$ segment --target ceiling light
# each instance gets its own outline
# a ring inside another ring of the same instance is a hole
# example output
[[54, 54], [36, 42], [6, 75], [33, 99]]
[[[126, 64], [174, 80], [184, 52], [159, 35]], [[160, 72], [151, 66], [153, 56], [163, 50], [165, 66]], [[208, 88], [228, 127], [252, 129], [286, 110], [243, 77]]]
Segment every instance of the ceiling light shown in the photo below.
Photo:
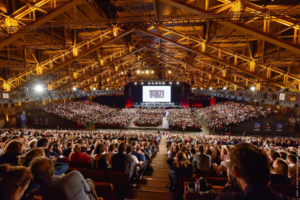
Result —
[[202, 86], [201, 89], [202, 90], [203, 90]]
[[148, 82], [148, 86], [149, 85], [152, 83]]
[[177, 86], [179, 83], [180, 82], [177, 82]]
[[150, 72], [147, 70], [146, 73], [147, 74]]
[[36, 85], [35, 88], [36, 91], [39, 92], [43, 91], [43, 86], [41, 85]]
[[165, 84], [165, 82], [161, 83], [164, 84]]
[[171, 71], [169, 69], [168, 73], [171, 74]]
[[172, 82], [169, 82], [170, 85], [172, 85]]
[[106, 88], [106, 90], [109, 90], [109, 88]]
[[212, 87], [209, 87], [209, 90], [212, 90]]
[[226, 90], [227, 88], [228, 87], [223, 87], [223, 90]]
[[250, 88], [251, 91], [255, 91], [257, 89], [253, 86], [251, 87]]
[[161, 84], [161, 82], [158, 83]]
[[95, 86], [93, 89], [94, 90], [96, 90]]
[[75, 87], [72, 88], [74, 92], [75, 91], [78, 89]]
[[144, 74], [144, 71], [142, 71], [142, 74]]
[[134, 82], [135, 85], [137, 85], [137, 82]]
[[124, 74], [122, 70], [121, 74]]
[[158, 82], [154, 83], [157, 84], [158, 84]]
[[138, 69], [137, 73], [139, 74], [140, 72]]
[[154, 82], [151, 83], [154, 84]]
[[151, 71], [152, 75], [154, 72], [155, 71]]
[[143, 85], [143, 82], [141, 82], [141, 85]]

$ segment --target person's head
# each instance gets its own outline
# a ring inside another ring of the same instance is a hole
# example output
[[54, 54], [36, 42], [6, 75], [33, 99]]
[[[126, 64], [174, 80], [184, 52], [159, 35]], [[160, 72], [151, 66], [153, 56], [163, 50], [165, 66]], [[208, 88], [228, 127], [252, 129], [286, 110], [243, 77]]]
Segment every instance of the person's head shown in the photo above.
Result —
[[74, 145], [72, 149], [72, 152], [76, 153], [80, 153], [81, 151], [81, 145], [77, 143], [77, 144]]
[[51, 180], [54, 176], [54, 164], [51, 159], [50, 159], [46, 157], [37, 157], [33, 159], [30, 164], [30, 170], [33, 176], [33, 179], [38, 183], [41, 185]]
[[285, 177], [289, 177], [289, 167], [286, 161], [281, 158], [277, 158], [273, 164], [273, 168], [274, 168], [276, 174], [281, 175], [283, 175]]
[[0, 165], [0, 199], [11, 200], [19, 200], [23, 195], [29, 184], [32, 177], [30, 170], [28, 168], [21, 166]]
[[269, 161], [268, 157], [265, 152], [257, 147], [252, 145], [248, 143], [239, 143], [231, 150], [230, 154], [230, 158], [234, 175], [237, 180], [239, 186], [243, 191], [247, 185], [250, 184], [262, 185], [263, 186], [267, 185], [269, 181], [270, 170], [269, 165]]
[[203, 145], [200, 145], [198, 149], [201, 154], [203, 154], [205, 150]]
[[94, 149], [93, 154], [100, 154], [106, 151], [105, 150], [105, 149], [103, 144], [99, 142], [97, 142]]
[[28, 145], [30, 148], [36, 148], [37, 146], [37, 140], [34, 139], [30, 141]]
[[18, 154], [16, 153], [21, 153], [22, 149], [22, 143], [17, 140], [10, 140], [12, 141], [8, 142], [8, 144], [4, 147], [3, 154], [9, 153]]
[[196, 153], [196, 149], [195, 148], [191, 148], [190, 153], [193, 155], [197, 154]]
[[140, 145], [136, 145], [135, 150], [137, 152], [141, 151], [140, 150]]
[[72, 148], [72, 142], [70, 141], [69, 140], [66, 144], [66, 149]]
[[281, 158], [285, 160], [286, 160], [287, 156], [287, 153], [282, 151], [280, 153]]
[[176, 162], [176, 166], [179, 168], [187, 168], [187, 166], [189, 163], [188, 158], [187, 160], [186, 154], [182, 151], [178, 151], [178, 153], [176, 155], [177, 160]]
[[126, 144], [122, 142], [122, 143], [119, 144], [118, 149], [118, 153], [123, 154], [121, 153], [125, 152], [126, 148]]
[[81, 145], [83, 143], [83, 139], [79, 138], [81, 139], [78, 139], [76, 143]]
[[126, 148], [126, 154], [130, 154], [132, 151], [132, 146], [131, 145], [127, 145]]
[[296, 164], [297, 160], [297, 157], [294, 155], [291, 154], [287, 155], [287, 162], [290, 164]]
[[113, 152], [115, 148], [115, 146], [112, 142], [112, 144], [110, 144], [108, 151], [111, 152]]
[[48, 148], [49, 140], [47, 138], [44, 137], [40, 138], [37, 142], [37, 147]]
[[37, 149], [33, 149], [27, 152], [25, 155], [19, 156], [19, 162], [18, 160], [19, 165], [23, 166], [28, 167], [30, 163], [34, 158], [42, 156], [45, 156], [44, 150], [41, 148], [35, 148]]
[[213, 156], [215, 160], [221, 160], [221, 154], [219, 149], [214, 149], [214, 151]]
[[280, 158], [280, 153], [276, 151], [273, 149], [271, 149], [270, 152], [270, 158], [273, 162], [274, 161], [278, 158]]
[[212, 151], [210, 149], [206, 149], [205, 154], [208, 155], [212, 155]]

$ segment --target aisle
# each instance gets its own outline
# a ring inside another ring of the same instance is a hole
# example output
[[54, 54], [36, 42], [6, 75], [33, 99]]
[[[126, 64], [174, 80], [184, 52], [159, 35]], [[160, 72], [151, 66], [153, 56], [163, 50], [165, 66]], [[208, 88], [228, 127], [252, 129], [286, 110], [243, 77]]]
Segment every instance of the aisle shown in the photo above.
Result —
[[131, 198], [134, 198], [140, 200], [150, 200], [157, 199], [172, 200], [181, 199], [177, 197], [175, 193], [170, 193], [168, 187], [165, 187], [169, 184], [169, 179], [168, 174], [169, 168], [166, 162], [167, 159], [166, 136], [163, 136], [163, 138], [159, 146], [159, 150], [157, 154], [152, 160], [151, 165], [153, 168], [154, 172], [152, 173], [147, 172], [143, 176], [141, 180], [139, 180], [135, 183], [133, 184], [136, 184], [136, 189], [132, 190], [132, 194]]

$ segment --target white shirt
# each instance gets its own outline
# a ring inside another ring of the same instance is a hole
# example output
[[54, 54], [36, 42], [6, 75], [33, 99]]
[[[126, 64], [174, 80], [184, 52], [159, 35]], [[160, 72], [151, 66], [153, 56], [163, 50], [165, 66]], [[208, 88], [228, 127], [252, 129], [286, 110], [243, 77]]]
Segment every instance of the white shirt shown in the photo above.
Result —
[[[135, 155], [131, 155], [131, 156], [133, 160], [135, 165], [139, 164], [139, 162], [136, 156]], [[137, 166], [137, 170], [139, 170], [139, 166]]]

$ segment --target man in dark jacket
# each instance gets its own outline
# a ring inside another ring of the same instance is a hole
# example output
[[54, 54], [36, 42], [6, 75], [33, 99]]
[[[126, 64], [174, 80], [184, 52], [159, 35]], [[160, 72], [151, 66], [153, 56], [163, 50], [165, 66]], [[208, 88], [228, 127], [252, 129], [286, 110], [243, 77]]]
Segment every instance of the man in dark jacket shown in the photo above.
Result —
[[51, 159], [44, 157], [38, 157], [33, 159], [30, 165], [30, 169], [33, 176], [34, 181], [40, 184], [40, 189], [31, 191], [27, 196], [25, 200], [32, 200], [36, 196], [40, 196], [44, 200], [54, 200], [52, 199], [59, 200], [67, 199], [78, 200], [97, 200], [97, 196], [94, 185], [92, 180], [89, 179], [85, 180], [79, 171], [74, 171], [63, 177], [55, 177], [54, 172], [54, 165]]
[[125, 171], [128, 173], [129, 179], [130, 180], [132, 176], [134, 169], [134, 164], [132, 161], [132, 160], [131, 156], [126, 154], [126, 147], [125, 143], [121, 143], [118, 148], [118, 153], [113, 155], [111, 159], [111, 161], [112, 169], [118, 171]]

